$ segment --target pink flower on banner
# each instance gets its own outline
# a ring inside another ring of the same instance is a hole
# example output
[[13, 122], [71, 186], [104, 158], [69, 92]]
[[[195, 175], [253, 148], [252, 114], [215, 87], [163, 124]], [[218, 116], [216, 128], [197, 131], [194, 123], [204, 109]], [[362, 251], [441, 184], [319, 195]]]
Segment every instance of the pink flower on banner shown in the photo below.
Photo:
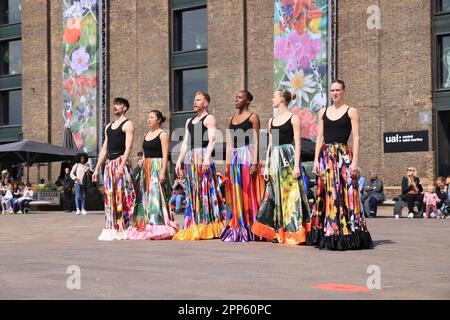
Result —
[[303, 109], [296, 107], [293, 108], [293, 113], [297, 115], [300, 119], [301, 125], [301, 137], [309, 139], [318, 137], [317, 136], [317, 128], [316, 117], [310, 113], [308, 109]]
[[320, 38], [312, 39], [309, 33], [306, 33], [300, 36], [296, 31], [291, 31], [288, 37], [286, 60], [289, 72], [292, 72], [300, 68], [306, 70], [310, 68], [310, 62], [315, 60], [317, 56], [320, 52], [322, 48], [322, 42]]
[[282, 60], [286, 59], [288, 47], [288, 41], [285, 39], [287, 38], [277, 37], [275, 41], [274, 55], [275, 59]]

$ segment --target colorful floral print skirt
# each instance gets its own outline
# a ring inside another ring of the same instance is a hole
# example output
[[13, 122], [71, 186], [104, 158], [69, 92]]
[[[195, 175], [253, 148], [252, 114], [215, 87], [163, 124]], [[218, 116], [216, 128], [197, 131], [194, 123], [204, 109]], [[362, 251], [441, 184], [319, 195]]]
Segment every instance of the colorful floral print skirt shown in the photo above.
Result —
[[186, 183], [187, 187], [186, 194], [184, 224], [183, 228], [178, 233], [174, 235], [173, 240], [185, 240], [183, 241], [219, 238], [221, 231], [224, 226], [224, 222], [226, 215], [226, 209], [225, 200], [222, 195], [219, 182], [216, 173], [216, 169], [213, 161], [211, 161], [210, 168], [205, 174], [202, 170], [203, 159], [206, 153], [206, 148], [197, 148], [192, 150], [188, 151], [184, 159], [184, 168], [186, 176]]
[[255, 239], [251, 230], [251, 226], [256, 218], [264, 191], [264, 181], [259, 165], [257, 175], [251, 176], [252, 165], [254, 162], [254, 145], [249, 145], [243, 147], [230, 150], [228, 169], [228, 175], [226, 178], [226, 194], [227, 212], [226, 225], [222, 230], [220, 237], [224, 242], [247, 242]]
[[278, 243], [296, 245], [306, 242], [306, 237], [309, 226], [309, 206], [307, 197], [302, 178], [294, 179], [293, 175], [294, 163], [294, 147], [290, 144], [272, 147], [269, 162], [269, 170], [270, 180], [266, 186], [265, 193], [257, 216], [252, 228], [253, 233], [270, 241], [276, 239]]
[[162, 167], [162, 158], [146, 158], [143, 164], [138, 179], [139, 183], [137, 193], [139, 196], [136, 202], [132, 221], [127, 233], [127, 239], [134, 240], [155, 240], [170, 239], [177, 232], [179, 227], [168, 207], [169, 197], [171, 190], [168, 171], [166, 171], [166, 179], [163, 185], [159, 180]]
[[117, 172], [123, 156], [122, 156], [114, 160], [106, 160], [104, 175], [104, 195], [105, 217], [105, 226], [98, 239], [104, 241], [121, 240], [125, 240], [127, 235], [126, 232], [133, 214], [133, 209], [136, 197], [131, 173], [131, 169], [128, 164], [125, 166], [123, 176], [119, 179]]
[[350, 166], [352, 159], [352, 152], [350, 148], [347, 144], [324, 144], [321, 148], [319, 156], [319, 169], [320, 173], [316, 180], [317, 184], [316, 200], [311, 218], [311, 230], [308, 236], [308, 244], [317, 245], [320, 249], [337, 250], [368, 249], [373, 247], [373, 243], [364, 218], [359, 200], [358, 183], [357, 178], [350, 175]]

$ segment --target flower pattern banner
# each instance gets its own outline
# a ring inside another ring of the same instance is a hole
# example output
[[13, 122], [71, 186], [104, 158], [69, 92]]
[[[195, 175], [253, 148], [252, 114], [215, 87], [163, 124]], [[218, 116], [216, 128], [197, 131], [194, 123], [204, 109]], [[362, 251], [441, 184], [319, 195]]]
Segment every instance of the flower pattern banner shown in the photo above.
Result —
[[297, 98], [290, 104], [289, 109], [301, 118], [301, 137], [315, 140], [317, 135], [317, 115], [320, 109], [327, 104], [328, 70], [328, 0], [274, 0], [274, 7], [274, 85], [275, 89], [284, 89], [296, 94]]
[[65, 128], [70, 128], [73, 135], [74, 143], [78, 149], [96, 155], [98, 138], [97, 125], [98, 86], [99, 64], [100, 59], [99, 52], [98, 37], [99, 33], [98, 12], [99, 4], [97, 0], [65, 0], [63, 14], [64, 31], [63, 44], [64, 59], [63, 64], [63, 84], [64, 106], [63, 115]]

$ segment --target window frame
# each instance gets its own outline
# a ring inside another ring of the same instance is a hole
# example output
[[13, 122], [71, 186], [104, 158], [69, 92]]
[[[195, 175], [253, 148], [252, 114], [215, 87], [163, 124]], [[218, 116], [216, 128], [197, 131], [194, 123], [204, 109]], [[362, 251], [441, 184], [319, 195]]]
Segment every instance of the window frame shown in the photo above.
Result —
[[[191, 11], [206, 8], [206, 15], [208, 15], [208, 11], [207, 0], [171, 0], [170, 17], [170, 82], [170, 86], [171, 98], [170, 96], [171, 112], [176, 116], [189, 115], [194, 113], [192, 109], [179, 111], [180, 106], [182, 108], [186, 106], [177, 105], [178, 101], [182, 101], [182, 95], [179, 96], [180, 91], [175, 74], [180, 71], [208, 68], [207, 54], [208, 50], [208, 42], [206, 48], [181, 51], [175, 51], [175, 40], [179, 41], [180, 33], [180, 28], [175, 17], [176, 14], [180, 14], [187, 11]], [[208, 33], [208, 28], [205, 32]]]
[[[182, 104], [183, 96], [183, 91], [179, 91], [183, 89], [182, 84], [179, 83], [179, 79], [177, 79], [177, 73], [180, 72], [193, 70], [197, 70], [206, 69], [206, 73], [208, 68], [207, 65], [203, 65], [205, 66], [197, 66], [185, 68], [177, 68], [173, 69], [173, 100], [174, 98], [173, 109], [174, 113], [178, 114], [187, 113], [191, 113], [194, 111], [192, 110], [179, 110], [179, 107], [186, 107]], [[207, 83], [207, 78], [206, 81]]]
[[[10, 89], [0, 90], [0, 94], [2, 94], [6, 93], [8, 96], [8, 103], [7, 107], [8, 111], [8, 124], [4, 124], [4, 120], [3, 118], [1, 122], [0, 120], [0, 128], [17, 127], [22, 126], [22, 119], [20, 119], [20, 123], [18, 124], [11, 124], [10, 121], [10, 112], [9, 114], [10, 108], [10, 104], [9, 93], [13, 91], [20, 91], [21, 101], [20, 107], [21, 111], [20, 118], [22, 118], [23, 96], [23, 92], [22, 88], [12, 88]], [[2, 106], [3, 109], [6, 106]]]
[[434, 57], [435, 55], [434, 67], [435, 71], [434, 82], [435, 91], [438, 92], [445, 92], [450, 91], [450, 87], [443, 87], [442, 84], [442, 78], [443, 76], [442, 71], [443, 66], [442, 59], [441, 51], [442, 53], [442, 38], [446, 37], [450, 37], [450, 32], [444, 32], [442, 33], [436, 33], [435, 36], [435, 52]]
[[[22, 38], [20, 37], [12, 37], [14, 38], [4, 39], [0, 39], [0, 44], [4, 43], [8, 43], [15, 41], [20, 41], [21, 43], [21, 64], [22, 66], [23, 62], [23, 49]], [[21, 65], [20, 71], [20, 73], [14, 74], [7, 73], [3, 74], [0, 74], [0, 78], [5, 78], [9, 77], [22, 76], [23, 72], [22, 67]], [[10, 49], [9, 47], [8, 49]], [[1, 91], [1, 87], [0, 89]]]
[[[22, 21], [22, 12], [23, 14], [22, 10], [20, 10], [21, 14], [20, 15], [20, 21], [18, 22], [13, 22], [3, 23], [3, 25], [0, 21], [0, 27], [10, 26], [15, 25], [20, 25]], [[20, 1], [20, 6], [23, 6], [22, 1]], [[3, 12], [0, 12], [0, 14], [3, 14]]]

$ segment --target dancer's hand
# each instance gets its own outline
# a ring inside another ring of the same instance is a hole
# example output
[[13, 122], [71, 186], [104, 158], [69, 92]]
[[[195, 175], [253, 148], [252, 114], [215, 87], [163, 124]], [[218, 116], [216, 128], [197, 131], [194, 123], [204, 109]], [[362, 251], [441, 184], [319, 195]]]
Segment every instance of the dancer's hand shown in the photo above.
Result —
[[258, 168], [257, 164], [253, 164], [251, 167], [251, 174], [252, 176], [256, 176], [258, 173]]
[[121, 179], [124, 175], [124, 167], [121, 165], [120, 165], [117, 172], [119, 179]]
[[210, 161], [208, 160], [204, 160], [202, 167], [202, 169], [203, 173], [207, 173], [209, 171], [210, 167]]
[[352, 162], [349, 168], [350, 172], [350, 174], [352, 177], [357, 175], [357, 163], [353, 162]]
[[98, 172], [99, 171], [95, 170], [92, 176], [92, 181], [94, 182], [98, 182]]
[[175, 168], [175, 172], [178, 178], [179, 176], [180, 178], [181, 172], [181, 163], [179, 162], [177, 162]]
[[298, 179], [300, 176], [300, 171], [298, 167], [295, 167], [293, 171], [293, 177], [294, 179]]
[[314, 162], [313, 173], [318, 176], [319, 174], [319, 163], [316, 159]]
[[163, 175], [162, 173], [159, 178], [159, 182], [160, 184], [164, 184], [166, 180], [165, 174]]

